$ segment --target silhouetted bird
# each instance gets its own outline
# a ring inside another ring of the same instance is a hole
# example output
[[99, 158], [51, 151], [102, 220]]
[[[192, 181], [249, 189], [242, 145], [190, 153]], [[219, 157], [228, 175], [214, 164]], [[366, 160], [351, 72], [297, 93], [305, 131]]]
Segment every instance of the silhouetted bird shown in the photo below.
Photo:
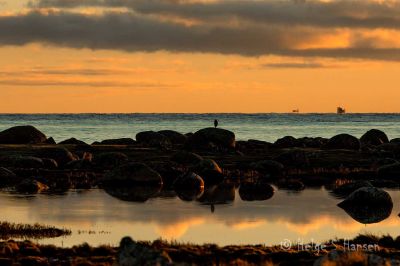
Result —
[[215, 128], [217, 128], [218, 124], [218, 120], [216, 119], [215, 118], [214, 123]]

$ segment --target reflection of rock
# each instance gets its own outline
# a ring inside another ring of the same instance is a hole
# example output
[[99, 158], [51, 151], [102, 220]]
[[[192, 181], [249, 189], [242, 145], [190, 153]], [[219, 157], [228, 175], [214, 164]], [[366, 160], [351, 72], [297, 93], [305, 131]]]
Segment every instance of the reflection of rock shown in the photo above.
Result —
[[17, 192], [22, 193], [27, 193], [32, 194], [36, 193], [41, 192], [48, 189], [48, 187], [40, 182], [39, 182], [35, 180], [28, 179], [24, 179], [15, 187]]
[[240, 185], [239, 192], [240, 198], [244, 201], [262, 201], [270, 199], [274, 194], [274, 190], [272, 186], [266, 183], [258, 183], [246, 182], [248, 183], [243, 183]]
[[281, 189], [293, 191], [301, 191], [305, 189], [305, 186], [301, 181], [297, 180], [283, 180], [277, 183], [279, 189]]
[[364, 187], [355, 191], [348, 196], [345, 200], [338, 204], [338, 206], [346, 211], [352, 218], [361, 223], [369, 224], [370, 223], [376, 223], [381, 221], [389, 217], [392, 211], [393, 206], [393, 202], [389, 194], [384, 190], [373, 187]]
[[214, 160], [210, 159], [204, 159], [191, 169], [194, 172], [200, 175], [203, 179], [206, 186], [209, 186], [217, 184], [222, 182], [224, 178], [222, 171], [222, 170], [219, 166]]
[[126, 187], [113, 187], [105, 188], [105, 192], [113, 197], [117, 198], [124, 201], [139, 202], [145, 202], [149, 199], [158, 195], [161, 190], [162, 186], [160, 185], [156, 186], [156, 185], [149, 186], [139, 185], [134, 185], [136, 186]]
[[198, 200], [200, 202], [204, 204], [210, 205], [219, 204], [226, 204], [234, 201], [235, 199], [235, 188], [233, 184], [227, 184], [223, 183], [223, 184], [211, 186], [206, 189], [205, 190], [203, 194]]
[[332, 192], [335, 196], [342, 197], [346, 197], [358, 189], [364, 187], [373, 187], [373, 185], [368, 181], [355, 181], [357, 182], [347, 183], [342, 185], [334, 189]]
[[192, 201], [198, 198], [203, 194], [204, 190], [204, 183], [203, 179], [199, 176], [193, 173], [190, 172], [180, 177], [175, 181], [174, 185], [175, 191], [176, 191], [179, 198], [185, 201]]

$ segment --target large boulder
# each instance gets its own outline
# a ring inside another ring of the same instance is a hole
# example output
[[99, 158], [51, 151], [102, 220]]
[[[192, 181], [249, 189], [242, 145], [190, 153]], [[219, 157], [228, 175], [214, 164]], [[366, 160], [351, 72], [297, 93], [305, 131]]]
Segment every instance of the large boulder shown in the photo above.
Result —
[[172, 144], [183, 144], [186, 142], [187, 138], [185, 135], [175, 131], [171, 130], [163, 130], [157, 132], [165, 136], [169, 139]]
[[400, 163], [395, 163], [393, 164], [385, 165], [379, 168], [378, 169], [378, 176], [381, 178], [389, 178], [400, 179]]
[[127, 163], [116, 168], [104, 175], [103, 180], [103, 184], [107, 186], [118, 186], [128, 184], [163, 184], [162, 178], [159, 173], [158, 173], [146, 165], [142, 163]]
[[36, 154], [38, 157], [54, 159], [57, 163], [59, 166], [63, 166], [70, 162], [78, 159], [77, 156], [73, 155], [70, 151], [65, 148], [61, 147], [52, 147], [48, 148], [44, 148], [39, 150]]
[[37, 157], [27, 156], [11, 155], [13, 156], [6, 156], [0, 157], [0, 166], [6, 167], [19, 168], [26, 168], [24, 169], [33, 168], [37, 169], [41, 168], [44, 168], [44, 165], [43, 160]]
[[222, 150], [230, 150], [235, 148], [236, 143], [235, 138], [235, 134], [232, 132], [224, 129], [216, 128], [205, 128], [196, 132], [190, 137], [186, 143], [187, 148], [202, 149], [211, 149], [216, 148]]
[[389, 140], [387, 136], [383, 131], [375, 129], [371, 129], [363, 135], [360, 139], [361, 144], [366, 145], [370, 145], [377, 146], [385, 143], [389, 143]]
[[324, 147], [326, 149], [336, 149], [355, 150], [360, 150], [360, 141], [355, 137], [351, 135], [347, 134], [340, 134], [331, 138]]
[[182, 165], [195, 165], [201, 162], [204, 159], [199, 155], [186, 151], [178, 151], [172, 155], [170, 159], [172, 161]]
[[107, 169], [113, 168], [127, 163], [128, 161], [128, 157], [126, 154], [119, 152], [104, 152], [106, 153], [101, 153], [95, 156], [93, 160], [93, 162], [96, 166], [100, 168]]
[[214, 160], [210, 159], [205, 159], [201, 161], [198, 164], [191, 168], [191, 171], [198, 174], [202, 177], [204, 181], [206, 186], [217, 184], [223, 181], [224, 178], [222, 170], [219, 166]]
[[68, 139], [67, 139], [58, 143], [58, 144], [65, 145], [89, 145], [83, 141], [79, 140], [75, 138], [70, 138]]
[[0, 132], [0, 144], [39, 144], [46, 143], [47, 139], [46, 135], [34, 127], [32, 126], [16, 126]]
[[292, 136], [285, 136], [285, 137], [278, 139], [274, 144], [275, 147], [278, 148], [286, 148], [301, 147], [303, 146], [301, 142], [297, 139]]
[[145, 131], [143, 132], [139, 132], [136, 136], [136, 141], [151, 147], [156, 147], [169, 148], [172, 144], [168, 137], [160, 133], [152, 131]]
[[192, 201], [199, 198], [204, 192], [204, 182], [202, 178], [198, 175], [194, 173], [190, 172], [188, 172], [177, 179], [174, 184], [174, 188], [179, 198], [185, 201]]

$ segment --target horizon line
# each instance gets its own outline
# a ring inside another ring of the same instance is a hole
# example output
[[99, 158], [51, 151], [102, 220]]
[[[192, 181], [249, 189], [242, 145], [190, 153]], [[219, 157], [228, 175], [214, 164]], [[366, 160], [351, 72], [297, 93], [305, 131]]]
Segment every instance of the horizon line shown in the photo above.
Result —
[[180, 115], [185, 114], [189, 115], [204, 114], [202, 115], [211, 114], [242, 114], [246, 115], [246, 114], [250, 115], [271, 114], [301, 115], [318, 114], [336, 114], [342, 116], [358, 114], [400, 114], [400, 112], [347, 112], [344, 114], [338, 114], [335, 112], [303, 112], [299, 113], [287, 112], [73, 112], [75, 113], [69, 112], [34, 112], [32, 113], [28, 112], [24, 113], [20, 112], [3, 112], [5, 113], [0, 112], [0, 115], [114, 115], [118, 114], [122, 115], [137, 114], [152, 114], [163, 115], [163, 114], [167, 115], [180, 114]]

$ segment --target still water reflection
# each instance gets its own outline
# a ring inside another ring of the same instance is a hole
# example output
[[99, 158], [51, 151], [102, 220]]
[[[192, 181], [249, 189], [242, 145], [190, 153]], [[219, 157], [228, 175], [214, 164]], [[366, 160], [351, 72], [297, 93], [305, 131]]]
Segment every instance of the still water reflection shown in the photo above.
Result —
[[360, 233], [389, 234], [395, 236], [399, 235], [400, 218], [398, 217], [400, 200], [400, 191], [388, 190], [394, 202], [393, 210], [389, 217], [378, 223], [363, 224], [335, 205], [340, 201], [323, 188], [319, 189], [307, 189], [299, 193], [293, 193], [282, 190], [276, 191], [272, 198], [262, 201], [242, 201], [238, 191], [234, 189], [222, 188], [227, 193], [227, 197], [211, 199], [204, 196], [197, 201], [183, 201], [170, 192], [161, 192], [162, 197], [155, 197], [143, 202], [132, 202], [111, 195], [112, 193], [97, 189], [91, 190], [73, 190], [64, 195], [40, 195], [29, 197], [15, 195], [4, 192], [0, 192], [1, 220], [20, 223], [39, 223], [68, 228], [73, 231], [72, 236], [40, 241], [38, 242], [67, 246], [88, 242], [93, 245], [108, 244], [116, 245], [123, 236], [129, 235], [138, 240], [174, 239], [180, 242], [229, 244], [264, 244], [268, 245], [279, 244], [283, 239], [311, 241], [324, 241], [335, 237], [344, 238], [351, 238]]

